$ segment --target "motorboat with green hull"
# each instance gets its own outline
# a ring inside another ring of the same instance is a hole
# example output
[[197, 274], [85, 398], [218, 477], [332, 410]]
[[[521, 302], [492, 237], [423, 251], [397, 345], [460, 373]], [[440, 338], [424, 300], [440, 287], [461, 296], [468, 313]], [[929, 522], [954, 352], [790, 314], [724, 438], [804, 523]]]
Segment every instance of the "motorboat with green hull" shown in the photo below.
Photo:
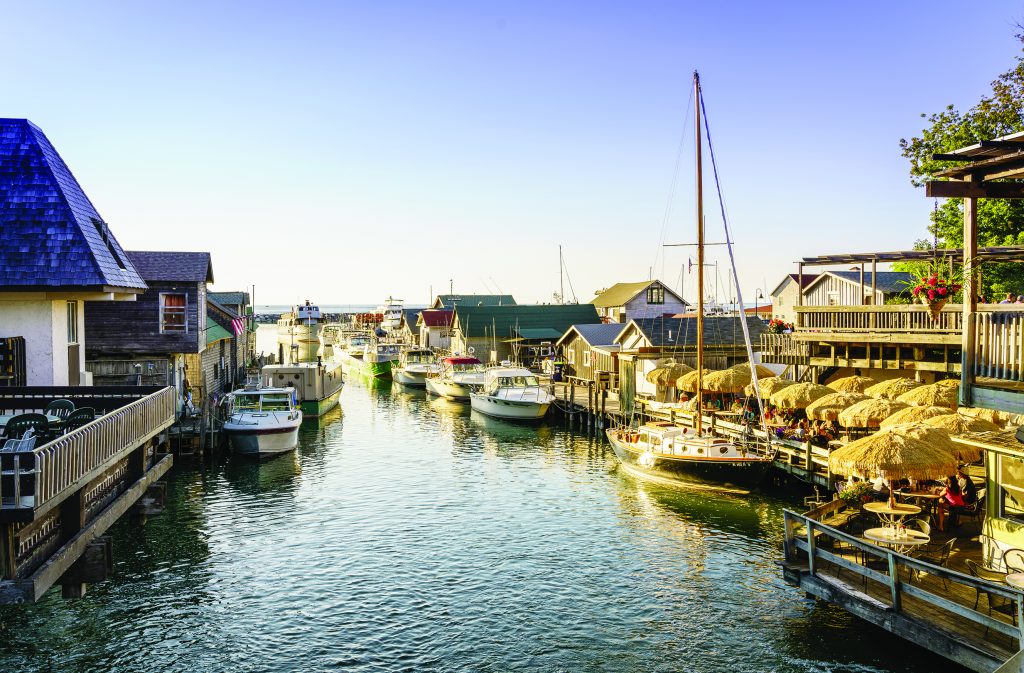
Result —
[[315, 362], [282, 365], [274, 364], [264, 366], [261, 370], [261, 382], [267, 386], [290, 386], [295, 389], [298, 405], [304, 417], [319, 417], [339, 405], [339, 399], [344, 383], [341, 363], [335, 361]]

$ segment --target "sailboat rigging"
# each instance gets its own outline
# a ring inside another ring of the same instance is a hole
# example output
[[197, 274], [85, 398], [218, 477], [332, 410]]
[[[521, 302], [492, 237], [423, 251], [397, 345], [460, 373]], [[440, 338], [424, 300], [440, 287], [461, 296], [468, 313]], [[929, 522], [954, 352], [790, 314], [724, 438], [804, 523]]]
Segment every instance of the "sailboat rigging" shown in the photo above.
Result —
[[[699, 73], [693, 72], [694, 100], [696, 180], [697, 274], [696, 351], [696, 407], [692, 417], [692, 427], [666, 422], [649, 422], [638, 428], [629, 427], [609, 429], [607, 435], [620, 462], [629, 467], [660, 476], [676, 477], [680, 475], [696, 476], [717, 481], [750, 484], [760, 481], [771, 462], [770, 443], [765, 451], [756, 444], [751, 446], [705, 432], [703, 422], [705, 308], [704, 285], [705, 247], [704, 205], [703, 200], [702, 128], [707, 129], [706, 114], [701, 93]], [[748, 330], [742, 310], [740, 316], [751, 372], [752, 385], [761, 407], [756, 369]], [[709, 136], [709, 146], [723, 219], [726, 214]], [[726, 239], [737, 289], [739, 285], [732, 248], [732, 239], [726, 222]]]

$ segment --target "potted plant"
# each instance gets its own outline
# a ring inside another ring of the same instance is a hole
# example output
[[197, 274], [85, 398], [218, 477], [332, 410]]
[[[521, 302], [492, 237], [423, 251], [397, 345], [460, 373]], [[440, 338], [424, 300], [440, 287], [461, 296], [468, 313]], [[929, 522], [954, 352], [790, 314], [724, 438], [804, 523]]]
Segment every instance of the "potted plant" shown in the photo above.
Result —
[[859, 506], [864, 503], [870, 501], [873, 493], [872, 485], [866, 481], [859, 481], [852, 484], [846, 484], [839, 492], [837, 496], [849, 506]]
[[912, 295], [922, 303], [928, 306], [933, 320], [937, 320], [944, 305], [961, 289], [962, 285], [942, 277], [937, 273], [929, 273], [919, 276], [911, 291]]
[[768, 333], [775, 334], [780, 334], [792, 332], [793, 328], [793, 324], [784, 322], [782, 319], [774, 318], [768, 322], [767, 329]]

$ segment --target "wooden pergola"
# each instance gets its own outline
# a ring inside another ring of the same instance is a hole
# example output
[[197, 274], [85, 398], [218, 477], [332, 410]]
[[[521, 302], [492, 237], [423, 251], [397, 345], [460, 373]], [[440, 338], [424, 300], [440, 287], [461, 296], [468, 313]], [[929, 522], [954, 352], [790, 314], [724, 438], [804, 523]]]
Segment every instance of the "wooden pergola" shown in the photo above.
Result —
[[[1024, 154], [1024, 132], [981, 142], [946, 153], [933, 154], [931, 159], [939, 161], [962, 162], [960, 166], [939, 171], [935, 175], [937, 179], [926, 183], [926, 197], [962, 198], [964, 207], [964, 245], [962, 257], [965, 270], [963, 312], [962, 384], [960, 390], [961, 404], [970, 405], [975, 378], [974, 358], [976, 333], [974, 327], [975, 316], [977, 309], [978, 281], [976, 273], [971, 272], [985, 259], [977, 245], [977, 200], [983, 198], [1010, 199], [1024, 199]], [[1000, 258], [996, 261], [1024, 261], [1024, 254], [1018, 253], [1011, 258]]]

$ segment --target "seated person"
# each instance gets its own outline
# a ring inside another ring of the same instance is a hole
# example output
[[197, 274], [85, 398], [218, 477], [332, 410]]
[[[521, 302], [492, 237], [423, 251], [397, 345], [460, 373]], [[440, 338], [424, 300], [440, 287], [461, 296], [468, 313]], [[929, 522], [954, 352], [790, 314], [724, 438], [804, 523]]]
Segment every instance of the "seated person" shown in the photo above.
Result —
[[886, 500], [889, 498], [890, 490], [884, 478], [878, 475], [876, 478], [872, 480], [872, 486], [873, 494], [876, 500]]
[[958, 525], [958, 515], [965, 505], [964, 501], [957, 478], [953, 475], [946, 478], [943, 488], [939, 493], [940, 497], [937, 509], [939, 529], [945, 531], [945, 521], [947, 514], [950, 516], [950, 523], [952, 527]]
[[956, 478], [965, 504], [969, 505], [977, 502], [977, 489], [970, 477], [966, 473], [963, 467], [959, 467], [957, 471]]

